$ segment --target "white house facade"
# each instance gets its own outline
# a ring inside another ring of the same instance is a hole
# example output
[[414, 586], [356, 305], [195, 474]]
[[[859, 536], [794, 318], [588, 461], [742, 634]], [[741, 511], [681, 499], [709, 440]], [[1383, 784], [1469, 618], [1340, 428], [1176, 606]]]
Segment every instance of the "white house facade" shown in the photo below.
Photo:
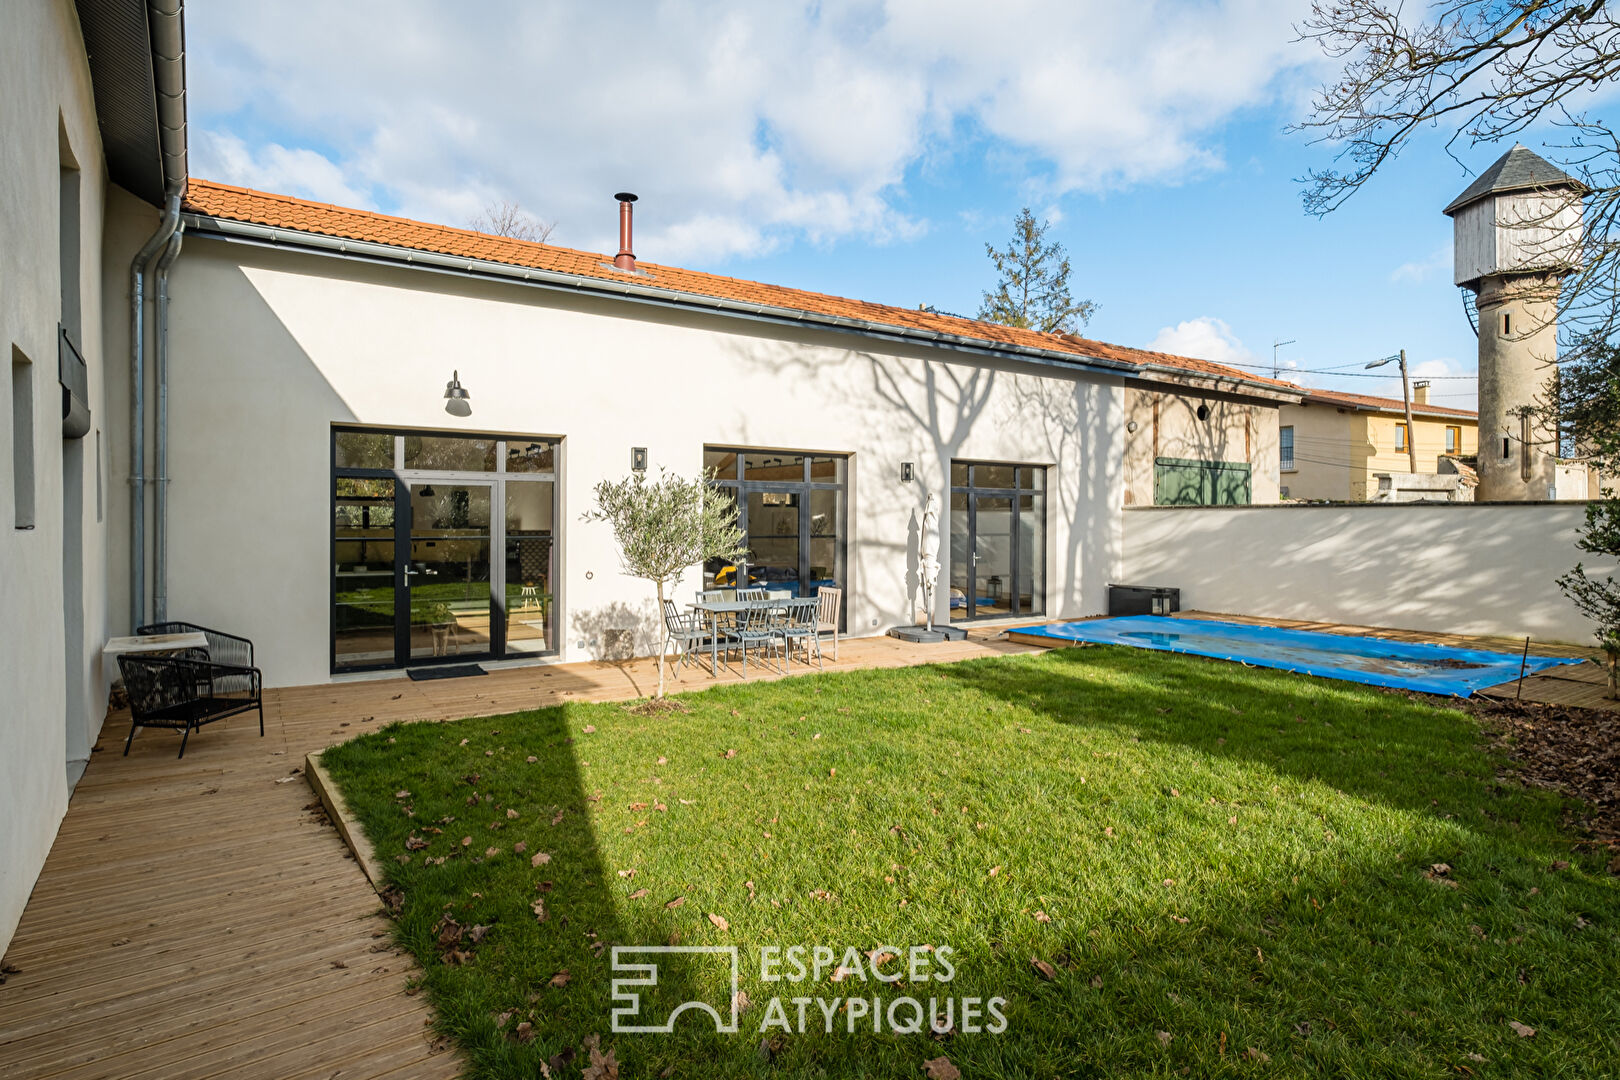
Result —
[[[623, 575], [608, 527], [582, 520], [596, 483], [643, 468], [693, 475], [707, 468], [737, 501], [749, 558], [694, 568], [675, 595], [750, 584], [811, 596], [826, 585], [842, 589], [845, 633], [876, 634], [921, 620], [918, 536], [926, 497], [937, 497], [944, 532], [935, 621], [1066, 618], [1100, 613], [1120, 568], [1126, 481], [1127, 426], [1150, 455], [1184, 458], [1198, 442], [1172, 433], [1146, 401], [1161, 384], [1188, 416], [1227, 418], [1220, 468], [1254, 469], [1252, 501], [1274, 500], [1277, 385], [1205, 364], [1120, 347], [730, 279], [633, 259], [628, 234], [617, 257], [525, 243], [208, 183], [185, 175], [179, 1], [55, 0], [8, 8], [0, 41], [0, 259], [0, 325], [12, 362], [0, 499], [12, 519], [0, 541], [0, 948], [9, 939], [105, 716], [115, 666], [101, 661], [106, 640], [167, 617], [251, 637], [267, 687], [312, 684], [446, 662], [553, 663], [659, 649], [662, 633], [647, 583]], [[136, 54], [95, 43], [137, 40]], [[153, 303], [166, 266], [166, 310]]]

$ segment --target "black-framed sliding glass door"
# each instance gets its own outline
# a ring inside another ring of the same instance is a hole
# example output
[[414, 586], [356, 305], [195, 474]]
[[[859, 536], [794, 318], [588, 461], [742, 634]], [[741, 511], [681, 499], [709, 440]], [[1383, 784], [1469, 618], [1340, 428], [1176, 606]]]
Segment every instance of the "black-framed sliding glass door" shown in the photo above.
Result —
[[709, 447], [705, 449], [705, 466], [714, 471], [716, 486], [734, 497], [748, 549], [744, 559], [736, 564], [714, 561], [704, 566], [704, 588], [756, 587], [787, 592], [795, 596], [813, 597], [821, 586], [847, 587], [847, 531], [848, 457], [785, 451], [759, 451], [737, 448]]
[[546, 439], [334, 428], [332, 438], [333, 491], [331, 665], [333, 672], [554, 653], [555, 441]]
[[950, 614], [953, 621], [986, 618], [1031, 616], [1044, 613], [1045, 565], [1045, 468], [1040, 466], [969, 462], [951, 463], [950, 518], [951, 567], [950, 572]]

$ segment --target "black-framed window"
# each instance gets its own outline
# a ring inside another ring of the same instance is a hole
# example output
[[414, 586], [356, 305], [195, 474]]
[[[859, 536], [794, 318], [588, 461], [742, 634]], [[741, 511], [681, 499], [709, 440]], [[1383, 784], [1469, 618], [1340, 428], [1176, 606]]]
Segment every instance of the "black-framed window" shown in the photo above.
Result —
[[1291, 425], [1280, 426], [1279, 434], [1280, 468], [1283, 472], [1295, 469], [1295, 428]]
[[949, 535], [951, 556], [949, 598], [951, 620], [1025, 616], [1043, 614], [1046, 584], [1046, 466], [978, 461], [952, 461], [950, 471]]
[[814, 596], [822, 585], [847, 589], [848, 497], [850, 459], [847, 455], [710, 446], [704, 449], [704, 467], [712, 472], [714, 486], [734, 498], [740, 526], [748, 543], [747, 557], [736, 564], [715, 560], [705, 565], [703, 580], [705, 589], [751, 587], [785, 592], [797, 596]]
[[333, 672], [447, 661], [555, 654], [556, 459], [559, 440], [555, 438], [366, 428], [334, 425], [331, 437], [332, 495], [330, 659]]

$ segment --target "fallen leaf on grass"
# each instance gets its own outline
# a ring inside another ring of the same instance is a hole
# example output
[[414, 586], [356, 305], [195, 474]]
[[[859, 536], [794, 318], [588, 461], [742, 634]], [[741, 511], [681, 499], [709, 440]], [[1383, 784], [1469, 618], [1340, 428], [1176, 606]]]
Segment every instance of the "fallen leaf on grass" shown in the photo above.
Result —
[[727, 749], [722, 756], [727, 759], [735, 758], [737, 751], [734, 749]]
[[1101, 989], [1103, 985], [1103, 980], [1101, 976], [1097, 975], [1090, 980], [1090, 986], [1094, 989]]
[[585, 1038], [584, 1044], [589, 1052], [590, 1063], [583, 1071], [581, 1080], [619, 1080], [619, 1066], [616, 1060], [616, 1050], [611, 1049], [604, 1055], [599, 1048], [599, 1035], [593, 1034]]
[[998, 876], [1001, 870], [1001, 866], [998, 865], [991, 868], [988, 873], [988, 876], [993, 877]]
[[1175, 922], [1185, 925], [1189, 923], [1189, 919], [1190, 918], [1173, 914], [1169, 916]]
[[571, 977], [567, 969], [563, 969], [552, 976], [549, 981], [548, 985], [559, 988], [568, 985]]
[[925, 1075], [931, 1080], [960, 1080], [961, 1074], [959, 1070], [947, 1057], [942, 1056], [936, 1059], [925, 1060], [922, 1066]]
[[1570, 862], [1566, 860], [1553, 860], [1550, 865], [1550, 869], [1555, 872], [1567, 870], [1570, 866]]
[[508, 809], [506, 812], [506, 816], [508, 820], [514, 820], [519, 818], [519, 812], [514, 809]]
[[633, 900], [643, 898], [648, 895], [649, 890], [643, 888], [630, 893], [628, 899]]
[[1038, 922], [1046, 924], [1052, 921], [1049, 915], [1043, 910], [1038, 910], [1033, 914], [1033, 918]]
[[751, 1003], [749, 996], [745, 991], [739, 989], [734, 994], [732, 1000], [733, 1007], [738, 1014], [745, 1013], [749, 1007]]
[[513, 849], [514, 854], [521, 854], [526, 852], [527, 848], [526, 842], [520, 841], [514, 844]]
[[461, 846], [464, 848], [470, 847], [473, 838], [469, 835], [462, 838], [460, 842]]
[[553, 817], [550, 824], [554, 827], [561, 823], [565, 815], [565, 810], [559, 809]]
[[1168, 1046], [1174, 1037], [1171, 1033], [1164, 1031], [1156, 1031], [1155, 1036], [1161, 1046]]
[[1536, 1035], [1536, 1029], [1516, 1021], [1509, 1021], [1509, 1026], [1520, 1038], [1530, 1038]]
[[528, 1043], [533, 1041], [534, 1037], [533, 1024], [528, 1021], [523, 1021], [518, 1024], [514, 1030], [515, 1037], [522, 1043]]
[[716, 928], [723, 932], [729, 931], [729, 922], [723, 917], [714, 913], [708, 913], [707, 918]]
[[551, 861], [551, 854], [544, 852], [536, 852], [531, 858], [531, 867], [538, 867], [546, 864]]
[[548, 915], [542, 898], [536, 898], [531, 905], [531, 909], [536, 917], [536, 921], [542, 923], [547, 920]]
[[582, 730], [585, 734], [595, 733], [596, 729], [594, 725], [585, 725]]
[[617, 872], [619, 877], [627, 879], [633, 878], [636, 874], [637, 870], [633, 868], [629, 869], [621, 870]]
[[412, 851], [425, 849], [429, 846], [429, 842], [425, 839], [414, 835], [409, 836], [405, 844], [406, 849]]
[[488, 858], [493, 858], [501, 853], [501, 849], [493, 846], [486, 848], [485, 857]]
[[1030, 962], [1037, 972], [1045, 979], [1049, 981], [1055, 980], [1056, 974], [1055, 968], [1048, 962], [1031, 957]]
[[396, 791], [394, 797], [397, 799], [403, 799], [411, 797], [411, 793], [407, 790], [399, 790], [401, 791]]
[[1270, 1062], [1270, 1055], [1254, 1047], [1249, 1047], [1243, 1056], [1248, 1059], [1264, 1064]]
[[685, 898], [684, 896], [677, 896], [665, 904], [666, 909], [674, 909], [684, 904]]

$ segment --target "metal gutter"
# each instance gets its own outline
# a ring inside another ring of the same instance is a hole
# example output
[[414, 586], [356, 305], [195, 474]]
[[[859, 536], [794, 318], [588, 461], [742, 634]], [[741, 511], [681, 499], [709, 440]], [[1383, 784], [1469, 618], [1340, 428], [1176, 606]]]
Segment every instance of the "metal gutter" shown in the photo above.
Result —
[[729, 300], [702, 294], [514, 265], [268, 226], [188, 212], [182, 215], [187, 228], [198, 234], [229, 241], [269, 247], [294, 249], [391, 265], [399, 265], [478, 278], [502, 280], [551, 290], [789, 325], [804, 325], [862, 336], [956, 350], [1098, 374], [1131, 374], [1141, 371], [1140, 365], [1057, 350], [1048, 350], [795, 309]]
[[[1144, 373], [1161, 373], [1174, 377], [1183, 385], [1196, 385], [1196, 379], [1215, 384], [1211, 389], [1229, 393], [1260, 392], [1280, 403], [1299, 404], [1309, 393], [1303, 389], [1289, 390], [1272, 383], [1235, 376], [1224, 375], [1160, 364], [1151, 363], [1142, 365]], [[1247, 390], [1225, 389], [1228, 387], [1241, 387]]]

